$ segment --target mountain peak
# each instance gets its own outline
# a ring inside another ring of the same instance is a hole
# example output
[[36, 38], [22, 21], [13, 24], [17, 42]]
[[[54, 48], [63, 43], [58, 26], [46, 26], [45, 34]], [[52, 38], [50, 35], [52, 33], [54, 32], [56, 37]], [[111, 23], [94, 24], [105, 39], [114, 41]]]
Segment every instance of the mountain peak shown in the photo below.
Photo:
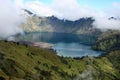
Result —
[[35, 14], [31, 11], [26, 9], [22, 9], [25, 11], [23, 12], [26, 12], [30, 15]]

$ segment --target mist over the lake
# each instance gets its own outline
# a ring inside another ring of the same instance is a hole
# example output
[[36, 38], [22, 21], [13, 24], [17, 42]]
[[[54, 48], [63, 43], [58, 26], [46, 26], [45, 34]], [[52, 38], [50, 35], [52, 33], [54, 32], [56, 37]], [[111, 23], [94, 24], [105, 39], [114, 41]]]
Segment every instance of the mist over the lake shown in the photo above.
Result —
[[19, 27], [24, 20], [23, 16], [21, 14], [21, 9], [17, 7], [18, 6], [11, 2], [13, 1], [10, 0], [1, 0], [0, 3], [0, 38], [3, 39], [13, 39], [13, 37], [11, 36], [18, 34], [22, 34], [23, 32], [23, 30]]

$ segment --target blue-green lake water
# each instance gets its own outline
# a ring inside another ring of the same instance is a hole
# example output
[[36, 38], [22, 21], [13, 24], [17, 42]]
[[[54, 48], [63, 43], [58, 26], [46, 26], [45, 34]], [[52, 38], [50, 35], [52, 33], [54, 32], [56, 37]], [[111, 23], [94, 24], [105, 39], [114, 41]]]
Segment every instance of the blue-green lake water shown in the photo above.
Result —
[[99, 56], [99, 55], [103, 53], [101, 52], [92, 50], [91, 46], [95, 43], [96, 39], [96, 37], [95, 36], [85, 35], [70, 34], [66, 33], [50, 33], [44, 32], [46, 33], [26, 33], [25, 35], [18, 37], [22, 40], [30, 41], [35, 42], [46, 42], [52, 44], [54, 44], [54, 46], [52, 47], [55, 51], [56, 49], [57, 54], [61, 56], [70, 57], [79, 57], [88, 56], [86, 55], [91, 56]]

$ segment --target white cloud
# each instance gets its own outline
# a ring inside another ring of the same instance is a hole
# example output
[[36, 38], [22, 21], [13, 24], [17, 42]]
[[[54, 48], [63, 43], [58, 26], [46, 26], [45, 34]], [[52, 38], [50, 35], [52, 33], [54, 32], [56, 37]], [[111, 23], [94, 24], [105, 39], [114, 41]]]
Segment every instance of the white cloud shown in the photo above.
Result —
[[[78, 0], [53, 0], [53, 2], [50, 7], [53, 9], [51, 10], [53, 10], [57, 13], [59, 13], [59, 15], [55, 14], [53, 14], [60, 18], [64, 18], [70, 20], [76, 20], [83, 17], [91, 17], [93, 13], [93, 9], [92, 11], [90, 8], [81, 7], [77, 1]], [[89, 11], [91, 10], [91, 14], [89, 14]]]
[[[116, 2], [115, 1], [112, 5], [111, 3], [111, 8], [107, 9], [106, 10], [107, 15], [103, 15], [106, 13], [102, 14], [101, 13], [101, 17], [100, 15], [95, 17], [95, 21], [93, 25], [98, 28], [102, 29], [103, 30], [111, 29], [120, 30], [120, 3]], [[109, 18], [112, 17], [116, 18], [116, 20], [114, 19], [109, 20], [108, 18]]]
[[116, 2], [115, 1], [112, 5], [112, 9], [111, 7], [108, 11], [110, 12], [108, 13], [112, 13], [110, 14], [116, 17], [120, 17], [120, 3]]
[[[33, 1], [31, 1], [26, 3], [24, 6], [26, 8], [34, 12], [40, 16], [51, 16], [53, 15], [61, 19], [65, 18], [64, 19], [72, 20], [76, 20], [82, 17], [91, 17], [92, 15], [93, 13], [94, 15], [94, 10], [93, 10], [90, 8], [81, 7], [77, 1], [78, 0], [53, 0], [52, 4], [51, 4], [48, 6], [45, 5], [41, 2], [37, 0]], [[89, 14], [89, 10], [91, 13], [92, 14]]]
[[[116, 2], [115, 1], [112, 5], [111, 3], [112, 7], [112, 8], [107, 11], [109, 12], [105, 13], [103, 12], [105, 11], [97, 11], [92, 8], [88, 7], [84, 7], [80, 5], [77, 1], [78, 0], [53, 0], [52, 3], [53, 4], [47, 5], [46, 5], [41, 2], [40, 1], [40, 0], [29, 1], [25, 3], [22, 3], [26, 0], [15, 0], [17, 5], [21, 6], [30, 10], [31, 11], [32, 11], [38, 15], [41, 16], [51, 16], [53, 15], [61, 19], [65, 19], [72, 20], [72, 21], [76, 20], [80, 18], [87, 17], [93, 17], [95, 20], [96, 21], [92, 24], [96, 27], [102, 29], [120, 29], [120, 20], [109, 20], [107, 19], [112, 16], [119, 17], [120, 11], [120, 4]], [[109, 13], [109, 17], [108, 15]], [[111, 13], [111, 16], [110, 15]]]
[[112, 29], [116, 30], [120, 30], [120, 20], [117, 20], [113, 19], [109, 20], [108, 17], [104, 16], [103, 17], [99, 17], [95, 18], [95, 22], [93, 24], [94, 26], [102, 30]]
[[16, 7], [12, 2], [11, 0], [2, 0], [0, 3], [0, 38], [7, 38], [18, 33], [22, 33], [22, 30], [18, 27], [21, 23], [23, 19], [23, 17], [21, 17], [20, 10], [16, 8]]
[[24, 4], [24, 0], [14, 0], [14, 2], [17, 8], [23, 8]]
[[113, 1], [112, 6], [117, 7], [119, 7], [120, 5], [118, 2], [114, 2]]
[[[94, 24], [93, 22], [94, 27], [96, 27], [103, 30], [112, 29], [120, 30], [120, 20], [115, 20], [113, 19], [109, 20], [108, 18], [112, 17], [111, 16], [107, 16], [109, 15], [103, 11], [100, 12], [95, 10], [92, 8], [84, 7], [80, 5], [77, 1], [78, 0], [64, 0], [58, 1], [60, 0], [54, 0], [52, 4], [52, 7], [51, 8], [58, 13], [62, 15], [61, 16], [57, 15], [57, 17], [62, 18], [64, 18], [70, 20], [76, 20], [80, 18], [87, 17], [93, 17], [95, 20]], [[118, 3], [114, 3], [114, 5], [110, 11], [109, 13], [113, 14], [118, 17], [120, 13], [120, 5]]]
[[52, 16], [53, 14], [51, 13], [53, 13], [51, 9], [50, 8], [46, 6], [42, 3], [40, 1], [36, 0], [37, 1], [34, 1], [26, 3], [26, 5], [25, 5], [27, 9], [28, 9], [36, 13], [37, 15], [42, 16]]

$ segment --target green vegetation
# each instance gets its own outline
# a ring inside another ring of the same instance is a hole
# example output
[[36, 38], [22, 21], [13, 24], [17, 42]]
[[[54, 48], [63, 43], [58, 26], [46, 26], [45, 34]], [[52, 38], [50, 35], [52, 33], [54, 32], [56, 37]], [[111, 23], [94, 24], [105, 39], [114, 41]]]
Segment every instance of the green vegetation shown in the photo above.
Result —
[[[100, 36], [97, 41], [95, 45], [94, 44], [93, 49], [98, 50], [107, 51], [107, 54], [103, 55], [101, 56], [103, 56], [109, 60], [112, 65], [111, 65], [115, 70], [114, 71], [116, 74], [116, 76], [113, 76], [119, 78], [116, 80], [119, 80], [120, 78], [120, 63], [119, 65], [120, 61], [120, 31], [114, 30], [109, 30], [105, 32], [101, 35]], [[111, 69], [109, 68], [111, 66], [108, 66], [108, 68], [105, 70], [109, 71], [107, 69]]]
[[[84, 68], [85, 64], [83, 62], [74, 60], [70, 58], [65, 58], [56, 56], [56, 54], [52, 51], [36, 48], [25, 45], [21, 45], [17, 43], [4, 41], [0, 41], [0, 72], [0, 76], [6, 78], [4, 79], [10, 78], [12, 80], [17, 80], [21, 79], [30, 80], [69, 80], [74, 77], [78, 74], [84, 70]], [[80, 64], [77, 64], [78, 63]]]
[[104, 33], [101, 35], [100, 36], [97, 41], [95, 45], [94, 44], [93, 49], [105, 51], [110, 51], [116, 49], [114, 50], [119, 49], [120, 49], [120, 31], [115, 31], [117, 30], [113, 31], [115, 30], [108, 30], [108, 31]]
[[116, 51], [115, 52], [116, 53], [114, 56], [114, 52], [113, 52], [110, 53], [110, 54], [103, 57], [97, 58], [92, 57], [74, 58], [74, 59], [67, 57], [66, 58], [57, 56], [54, 51], [43, 49], [32, 47], [26, 45], [22, 45], [18, 43], [14, 42], [2, 41], [0, 41], [0, 80], [40, 80], [89, 80], [90, 78], [93, 80], [118, 80], [120, 79], [119, 66], [120, 68], [119, 61], [119, 56], [116, 55], [120, 55], [120, 50]]

